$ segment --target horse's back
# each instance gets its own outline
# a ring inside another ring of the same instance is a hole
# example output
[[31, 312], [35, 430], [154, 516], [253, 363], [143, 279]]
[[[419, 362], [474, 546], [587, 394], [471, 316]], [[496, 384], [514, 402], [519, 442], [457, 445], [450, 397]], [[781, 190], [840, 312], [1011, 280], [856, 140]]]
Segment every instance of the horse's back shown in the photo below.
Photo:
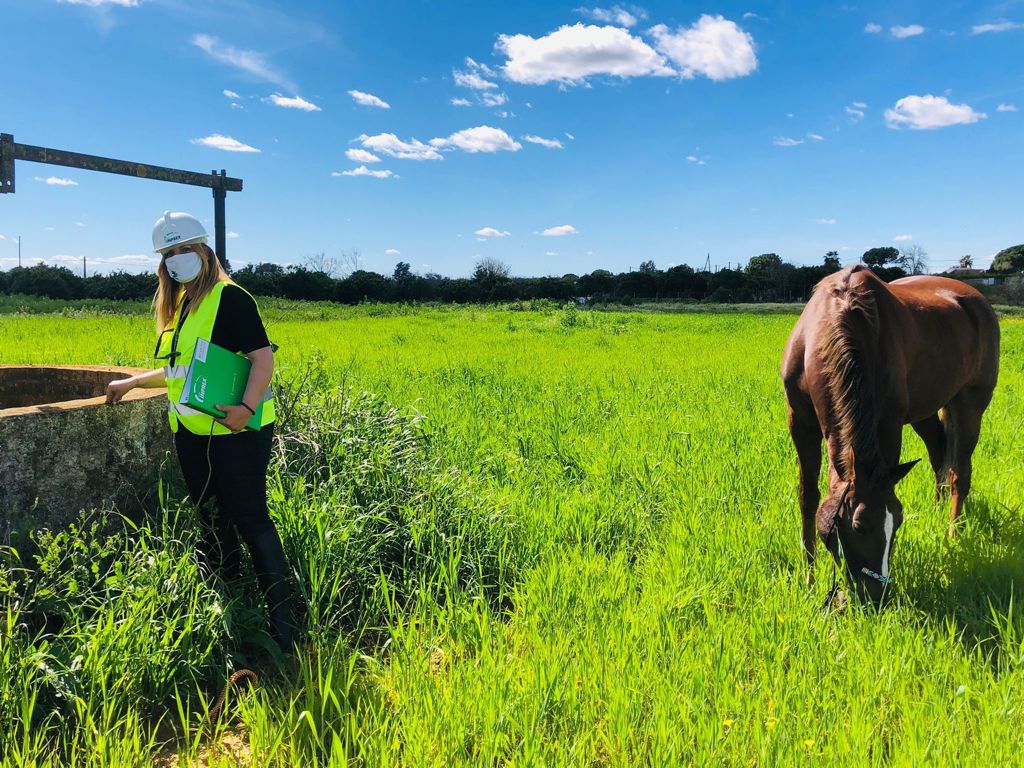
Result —
[[913, 276], [894, 281], [888, 285], [890, 291], [909, 311], [922, 335], [949, 349], [957, 347], [964, 362], [973, 359], [977, 371], [975, 384], [979, 386], [994, 386], [998, 370], [999, 340], [1000, 335], [998, 319], [987, 298], [973, 287], [959, 280], [937, 276]]

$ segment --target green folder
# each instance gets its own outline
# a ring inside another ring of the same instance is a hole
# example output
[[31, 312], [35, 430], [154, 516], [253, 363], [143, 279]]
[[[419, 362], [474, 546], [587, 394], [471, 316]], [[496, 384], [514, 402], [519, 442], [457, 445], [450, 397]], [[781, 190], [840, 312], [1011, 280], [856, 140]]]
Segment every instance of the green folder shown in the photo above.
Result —
[[[203, 339], [197, 339], [192, 363], [187, 374], [183, 392], [179, 402], [213, 417], [222, 418], [227, 415], [214, 406], [219, 405], [240, 405], [247, 386], [251, 364], [247, 358]], [[263, 404], [262, 399], [255, 407], [255, 413], [247, 422], [246, 429], [260, 430]]]

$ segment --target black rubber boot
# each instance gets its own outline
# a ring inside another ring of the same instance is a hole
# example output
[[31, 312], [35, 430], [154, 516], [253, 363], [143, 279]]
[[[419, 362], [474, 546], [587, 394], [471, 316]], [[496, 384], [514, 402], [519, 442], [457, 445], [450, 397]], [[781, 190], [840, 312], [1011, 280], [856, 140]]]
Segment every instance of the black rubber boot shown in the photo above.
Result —
[[257, 580], [266, 600], [270, 627], [270, 634], [284, 653], [294, 653], [297, 638], [297, 629], [294, 615], [296, 599], [291, 585], [287, 578], [288, 566], [276, 528], [271, 528], [250, 541], [250, 551]]

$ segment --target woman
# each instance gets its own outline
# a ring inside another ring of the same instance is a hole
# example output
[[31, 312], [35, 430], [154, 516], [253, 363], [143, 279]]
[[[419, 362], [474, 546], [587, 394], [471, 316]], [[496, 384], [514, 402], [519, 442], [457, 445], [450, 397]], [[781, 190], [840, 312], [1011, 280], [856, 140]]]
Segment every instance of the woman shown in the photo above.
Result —
[[[158, 334], [156, 357], [167, 361], [166, 367], [109, 383], [106, 390], [107, 403], [115, 404], [134, 387], [168, 387], [169, 415], [176, 451], [189, 494], [207, 526], [200, 545], [203, 564], [229, 581], [240, 577], [239, 534], [248, 547], [260, 587], [266, 599], [272, 637], [285, 652], [293, 649], [296, 633], [292, 613], [294, 597], [286, 576], [288, 568], [278, 533], [267, 512], [266, 479], [274, 429], [274, 407], [269, 388], [273, 371], [273, 352], [253, 297], [230, 280], [207, 241], [207, 234], [200, 221], [185, 213], [167, 211], [153, 226], [153, 248], [162, 257], [157, 270], [158, 286], [153, 302]], [[217, 419], [179, 403], [198, 338], [249, 358], [252, 364], [241, 404], [215, 406], [226, 415]], [[246, 426], [259, 410], [260, 418], [252, 429]]]

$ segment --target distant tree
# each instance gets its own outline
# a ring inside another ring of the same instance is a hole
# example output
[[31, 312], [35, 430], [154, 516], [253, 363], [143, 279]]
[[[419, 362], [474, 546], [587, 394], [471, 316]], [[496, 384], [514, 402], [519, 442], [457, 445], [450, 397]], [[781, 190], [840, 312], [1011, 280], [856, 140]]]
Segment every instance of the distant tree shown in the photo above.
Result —
[[506, 264], [493, 256], [487, 256], [479, 259], [476, 263], [473, 274], [473, 279], [482, 283], [494, 283], [508, 278], [510, 274], [510, 267]]
[[331, 298], [335, 291], [336, 281], [327, 273], [320, 270], [314, 270], [301, 266], [289, 268], [280, 278], [280, 287], [282, 295], [286, 298], [301, 300], [326, 300]]
[[395, 266], [392, 277], [397, 282], [403, 282], [409, 279], [412, 276], [410, 263], [400, 261]]
[[875, 270], [891, 265], [897, 265], [901, 254], [897, 248], [890, 246], [872, 248], [863, 253], [862, 259], [863, 263]]
[[783, 262], [780, 256], [774, 253], [766, 253], [750, 258], [745, 270], [748, 284], [755, 300], [760, 301], [776, 300], [783, 297], [785, 290], [782, 271]]
[[911, 244], [901, 249], [897, 264], [910, 274], [915, 275], [927, 274], [928, 270], [927, 252], [919, 244]]
[[973, 268], [974, 263], [972, 255], [967, 254], [960, 258], [958, 264], [959, 268], [964, 270]]
[[841, 268], [841, 263], [838, 251], [832, 250], [826, 252], [823, 262], [823, 266], [829, 273], [837, 271]]
[[304, 259], [303, 266], [308, 270], [312, 272], [319, 272], [327, 275], [331, 277], [338, 277], [341, 270], [341, 264], [337, 258], [327, 256], [326, 252], [321, 251], [308, 256]]
[[355, 270], [345, 278], [335, 282], [335, 300], [342, 303], [357, 304], [366, 301], [387, 301], [390, 297], [391, 284], [384, 276], [374, 272], [365, 270]]
[[1001, 272], [1024, 272], [1024, 243], [1006, 248], [997, 253], [993, 260], [991, 267], [992, 271]]
[[656, 266], [654, 260], [647, 260], [642, 262], [639, 266], [638, 271], [645, 274], [654, 274], [659, 271]]
[[751, 258], [748, 263], [746, 269], [747, 274], [753, 277], [773, 277], [782, 265], [781, 257], [777, 254], [773, 253], [766, 253]]
[[584, 296], [605, 296], [610, 295], [613, 291], [615, 282], [614, 277], [610, 271], [602, 269], [597, 269], [590, 273], [580, 276], [577, 281], [577, 286], [580, 294]]
[[15, 267], [8, 272], [8, 290], [12, 293], [43, 296], [60, 299], [73, 299], [81, 297], [83, 279], [65, 267], [39, 264], [31, 267]]

